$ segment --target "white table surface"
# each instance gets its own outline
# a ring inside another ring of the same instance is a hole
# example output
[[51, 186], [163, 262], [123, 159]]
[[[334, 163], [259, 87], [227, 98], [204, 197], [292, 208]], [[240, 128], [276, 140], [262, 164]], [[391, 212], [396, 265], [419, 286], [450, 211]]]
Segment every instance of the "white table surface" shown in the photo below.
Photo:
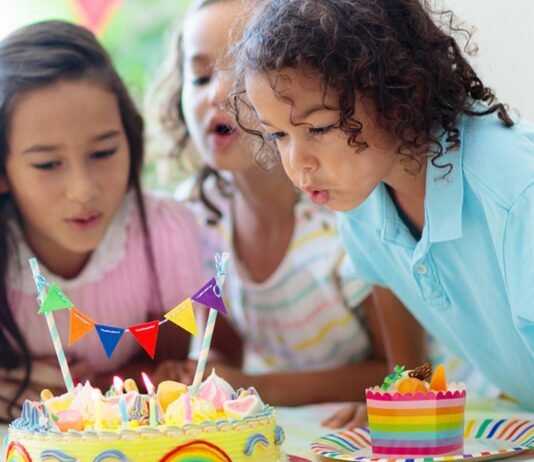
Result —
[[[286, 435], [285, 450], [288, 454], [300, 456], [315, 461], [327, 462], [334, 460], [316, 456], [309, 447], [311, 442], [316, 438], [335, 431], [321, 427], [320, 421], [340, 407], [340, 404], [326, 404], [306, 406], [292, 408], [277, 408], [278, 422], [284, 428]], [[466, 418], [470, 419], [474, 418], [479, 419], [491, 418], [495, 419], [504, 418], [534, 419], [534, 413], [530, 413], [521, 409], [510, 402], [502, 400], [483, 400], [468, 403]], [[509, 459], [512, 462], [534, 461], [534, 449]], [[3, 441], [7, 429], [6, 425], [0, 425], [0, 442]]]

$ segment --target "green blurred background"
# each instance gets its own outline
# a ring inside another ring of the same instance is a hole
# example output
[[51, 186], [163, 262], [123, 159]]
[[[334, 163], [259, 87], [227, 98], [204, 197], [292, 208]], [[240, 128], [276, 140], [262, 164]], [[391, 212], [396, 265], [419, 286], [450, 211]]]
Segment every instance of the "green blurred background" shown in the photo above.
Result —
[[125, 81], [137, 102], [141, 102], [146, 88], [154, 76], [165, 55], [165, 48], [173, 25], [179, 23], [190, 2], [189, 0], [0, 0], [0, 37], [2, 38], [17, 28], [30, 23], [47, 19], [61, 19], [85, 25], [94, 31], [110, 53], [121, 76]]
[[[31, 23], [48, 19], [60, 19], [84, 25], [93, 31], [111, 55], [116, 68], [128, 87], [140, 110], [143, 110], [146, 91], [160, 69], [167, 52], [173, 28], [180, 24], [191, 0], [0, 0], [0, 39], [4, 37], [14, 30]], [[184, 164], [168, 158], [169, 146], [163, 137], [147, 136], [147, 160], [144, 172], [144, 182], [147, 188], [173, 190], [177, 183], [186, 177], [190, 172]]]

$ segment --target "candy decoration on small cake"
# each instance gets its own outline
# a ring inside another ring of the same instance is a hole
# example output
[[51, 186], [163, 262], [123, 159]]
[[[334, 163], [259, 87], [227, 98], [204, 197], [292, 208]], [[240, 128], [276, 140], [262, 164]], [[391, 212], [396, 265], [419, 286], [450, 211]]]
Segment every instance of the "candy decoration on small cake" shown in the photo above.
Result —
[[[415, 457], [428, 456], [432, 457], [459, 454], [463, 453], [464, 414], [466, 390], [463, 384], [447, 383], [443, 365], [438, 366], [433, 374], [429, 363], [410, 371], [401, 366], [395, 366], [394, 373], [386, 377], [382, 386], [366, 389], [367, 407], [373, 454], [378, 457]], [[430, 382], [425, 381], [432, 373]]]

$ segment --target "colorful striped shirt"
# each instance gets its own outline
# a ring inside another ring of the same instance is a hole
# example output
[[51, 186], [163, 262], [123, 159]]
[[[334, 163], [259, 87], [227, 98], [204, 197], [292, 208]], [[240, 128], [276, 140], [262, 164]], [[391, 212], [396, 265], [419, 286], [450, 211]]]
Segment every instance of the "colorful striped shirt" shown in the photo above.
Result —
[[[229, 318], [245, 342], [246, 353], [245, 369], [256, 372], [279, 371], [293, 371], [330, 368], [362, 360], [369, 354], [371, 346], [360, 302], [371, 292], [371, 286], [349, 276], [342, 270], [345, 253], [336, 235], [335, 215], [326, 209], [317, 207], [302, 198], [295, 206], [295, 227], [287, 253], [279, 266], [266, 281], [259, 283], [252, 280], [243, 264], [232, 254], [225, 286], [225, 297], [230, 314]], [[232, 251], [233, 224], [231, 210], [231, 198], [225, 198], [218, 192], [216, 187], [208, 181], [205, 190], [210, 199], [222, 213], [222, 217], [215, 226], [207, 224], [208, 218], [214, 218], [201, 203], [195, 202], [191, 206], [204, 228], [204, 246], [207, 257], [205, 261], [207, 271], [213, 271], [213, 253], [228, 250]]]

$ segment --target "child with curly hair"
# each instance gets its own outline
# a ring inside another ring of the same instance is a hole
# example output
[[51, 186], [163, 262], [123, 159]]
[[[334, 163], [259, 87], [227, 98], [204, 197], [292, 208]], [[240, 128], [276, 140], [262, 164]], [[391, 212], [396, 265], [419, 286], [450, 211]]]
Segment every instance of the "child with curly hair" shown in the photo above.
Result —
[[[340, 234], [359, 278], [390, 288], [423, 325], [444, 344], [476, 366], [503, 391], [528, 408], [534, 409], [534, 395], [531, 391], [534, 380], [534, 266], [534, 127], [524, 122], [513, 122], [506, 108], [484, 84], [463, 55], [447, 20], [445, 29], [434, 23], [428, 4], [415, 0], [268, 0], [254, 4], [255, 13], [235, 51], [236, 107], [241, 122], [248, 107], [261, 123], [268, 138], [274, 141], [288, 176], [314, 202], [337, 212]], [[400, 311], [390, 310], [383, 318], [393, 332]]]

